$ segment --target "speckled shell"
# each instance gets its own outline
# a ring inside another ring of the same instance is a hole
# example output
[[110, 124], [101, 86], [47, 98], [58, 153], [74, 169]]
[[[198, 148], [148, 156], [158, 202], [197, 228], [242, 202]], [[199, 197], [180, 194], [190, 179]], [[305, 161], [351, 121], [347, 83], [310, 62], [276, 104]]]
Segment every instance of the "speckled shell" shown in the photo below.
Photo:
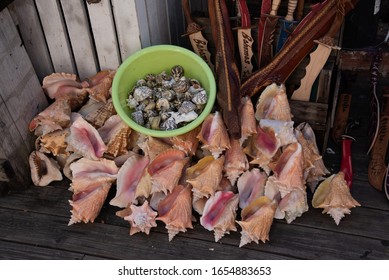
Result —
[[254, 242], [258, 244], [259, 240], [260, 240], [264, 243], [269, 240], [269, 233], [273, 220], [277, 204], [266, 197], [262, 196], [253, 201], [247, 206], [243, 210], [241, 215], [243, 220], [236, 222], [242, 227], [241, 235], [241, 239], [239, 247], [241, 247], [249, 243]]
[[334, 220], [337, 225], [339, 225], [340, 221], [345, 215], [351, 213], [350, 209], [357, 206], [361, 206], [351, 195], [349, 188], [344, 178], [344, 172], [339, 172], [329, 177], [320, 184], [314, 194], [312, 201], [312, 206], [315, 208], [324, 208], [323, 213], [328, 213]]
[[232, 231], [236, 231], [235, 221], [238, 202], [239, 202], [239, 196], [229, 191], [219, 191], [215, 193], [215, 195], [210, 197], [205, 204], [203, 214], [200, 219], [200, 223], [205, 229], [212, 231], [213, 229], [215, 236], [215, 242], [218, 242], [225, 234], [229, 234], [231, 230]]
[[60, 168], [57, 162], [53, 159], [48, 157], [44, 154], [38, 151], [33, 151], [29, 157], [29, 161], [31, 176], [32, 181], [35, 186], [46, 186], [53, 181], [62, 181], [62, 175], [60, 171]]
[[131, 226], [129, 234], [132, 235], [139, 232], [143, 232], [148, 235], [150, 233], [150, 229], [157, 226], [155, 219], [158, 214], [155, 210], [154, 212], [150, 206], [149, 207], [148, 201], [145, 201], [141, 206], [137, 206], [133, 205], [130, 206], [131, 211], [130, 215], [124, 217], [125, 220], [129, 221], [129, 222]]
[[163, 200], [161, 200], [158, 206], [159, 217], [155, 220], [159, 220], [165, 223], [169, 236], [169, 241], [171, 241], [178, 232], [186, 232], [188, 228], [193, 229], [192, 220], [192, 194], [190, 186], [185, 187], [181, 185], [177, 185]]

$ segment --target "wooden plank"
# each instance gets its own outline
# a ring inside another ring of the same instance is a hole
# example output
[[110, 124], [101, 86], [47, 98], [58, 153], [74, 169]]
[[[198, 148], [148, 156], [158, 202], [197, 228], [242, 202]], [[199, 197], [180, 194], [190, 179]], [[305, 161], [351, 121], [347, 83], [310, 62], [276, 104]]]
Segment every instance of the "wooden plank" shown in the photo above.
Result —
[[169, 23], [170, 33], [171, 44], [176, 45], [182, 46], [188, 48], [190, 47], [186, 38], [182, 37], [182, 35], [186, 33], [186, 29], [181, 0], [175, 0], [171, 1], [167, 1], [167, 7]]
[[84, 0], [61, 0], [60, 2], [62, 7], [69, 37], [71, 41], [71, 45], [78, 73], [81, 80], [94, 75], [98, 70], [97, 60], [94, 47], [93, 40], [89, 27], [89, 23]]
[[5, 260], [43, 260], [47, 259], [56, 260], [75, 260], [84, 259], [84, 254], [80, 253], [75, 253], [69, 252], [62, 250], [50, 249], [33, 245], [21, 244], [10, 242], [0, 241], [0, 259]]
[[[169, 243], [167, 234], [163, 233], [153, 232], [148, 236], [142, 234], [128, 235], [128, 228], [104, 224], [77, 224], [67, 227], [67, 218], [43, 215], [38, 213], [10, 210], [0, 208], [0, 214], [2, 218], [0, 222], [0, 240], [42, 246], [48, 248], [66, 250], [70, 252], [86, 254], [109, 259], [233, 259], [237, 258], [254, 259], [283, 259], [288, 258], [281, 255], [234, 247], [212, 242], [200, 242], [195, 239], [186, 238], [180, 233]], [[30, 234], [25, 234], [27, 229]]]
[[119, 49], [120, 49], [121, 61], [123, 61], [132, 54], [137, 51], [141, 49], [141, 45], [139, 25], [138, 20], [136, 7], [135, 0], [129, 0], [125, 1], [119, 0], [112, 0], [114, 19], [118, 37]]
[[146, 6], [146, 2], [143, 0], [135, 0], [138, 22], [139, 27], [141, 44], [142, 48], [146, 47], [151, 46], [151, 40], [149, 27], [148, 20], [148, 16]]
[[54, 71], [59, 72], [76, 73], [76, 70], [74, 60], [71, 49], [66, 28], [62, 14], [61, 8], [57, 0], [37, 0], [35, 1], [46, 39], [49, 49], [54, 68]]
[[23, 43], [29, 56], [36, 73], [40, 81], [42, 81], [44, 77], [52, 73], [54, 69], [40, 22], [38, 14], [33, 0], [16, 0], [8, 7], [16, 14], [19, 28]]
[[120, 62], [120, 54], [118, 49], [118, 45], [110, 1], [100, 1], [99, 3], [95, 3], [87, 4], [88, 11], [94, 39], [98, 59], [101, 70], [110, 69], [115, 69], [119, 66]]
[[[341, 66], [341, 70], [362, 71], [370, 71], [371, 64], [374, 54], [373, 52], [361, 51], [349, 51], [341, 50], [340, 53]], [[389, 77], [389, 64], [384, 62], [389, 60], [389, 51], [384, 51], [382, 55], [382, 61], [379, 65], [379, 70], [380, 76], [385, 77]]]
[[170, 39], [169, 24], [168, 19], [166, 2], [162, 1], [146, 0], [148, 23], [150, 32], [151, 42], [152, 45], [163, 44], [170, 44]]

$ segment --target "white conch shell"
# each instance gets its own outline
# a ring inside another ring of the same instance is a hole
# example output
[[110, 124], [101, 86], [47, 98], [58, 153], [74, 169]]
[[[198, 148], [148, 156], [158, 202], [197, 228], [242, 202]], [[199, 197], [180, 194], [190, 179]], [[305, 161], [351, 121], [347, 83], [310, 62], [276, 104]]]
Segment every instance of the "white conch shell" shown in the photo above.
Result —
[[345, 215], [351, 213], [350, 209], [357, 206], [361, 206], [351, 195], [349, 188], [344, 178], [344, 172], [339, 172], [329, 177], [320, 184], [313, 195], [312, 204], [313, 208], [324, 208], [323, 213], [328, 213], [334, 220], [337, 225], [339, 225], [340, 221]]
[[269, 233], [277, 206], [277, 203], [264, 196], [262, 196], [254, 200], [247, 206], [242, 210], [242, 221], [236, 221], [242, 228], [241, 235], [241, 239], [239, 247], [241, 247], [251, 242], [258, 243], [260, 239], [264, 244], [269, 238]]
[[277, 212], [279, 215], [274, 218], [281, 219], [285, 218], [288, 224], [290, 223], [298, 217], [300, 217], [304, 212], [308, 211], [307, 195], [305, 191], [299, 188], [295, 188], [282, 198], [278, 206]]
[[46, 186], [53, 181], [60, 181], [63, 179], [59, 164], [52, 158], [47, 157], [46, 155], [41, 152], [37, 151], [33, 151], [29, 157], [29, 162], [31, 174], [31, 178], [35, 186]]
[[130, 236], [138, 232], [143, 232], [147, 234], [147, 236], [150, 232], [150, 229], [157, 226], [155, 219], [158, 214], [157, 212], [153, 211], [151, 207], [149, 205], [147, 200], [140, 206], [136, 206], [132, 204], [130, 207], [131, 211], [131, 213], [129, 216], [125, 216], [124, 219], [130, 222], [131, 226], [130, 232]]
[[230, 181], [232, 185], [234, 185], [238, 177], [249, 168], [249, 165], [246, 154], [242, 151], [240, 144], [238, 139], [230, 139], [231, 147], [231, 148], [226, 151], [225, 155], [224, 170], [225, 174]]
[[294, 131], [293, 126], [294, 122], [292, 121], [284, 121], [265, 119], [261, 119], [259, 122], [260, 126], [263, 130], [270, 129], [274, 131], [274, 134], [276, 138], [280, 140], [280, 146], [284, 146], [289, 144], [292, 143], [297, 142], [297, 140], [294, 134]]
[[219, 241], [225, 234], [229, 234], [230, 231], [236, 231], [235, 221], [238, 202], [239, 202], [239, 196], [230, 191], [217, 191], [215, 195], [209, 198], [205, 204], [203, 214], [200, 219], [200, 224], [209, 231], [213, 230], [215, 235], [215, 242]]
[[159, 217], [155, 220], [160, 220], [166, 224], [166, 229], [168, 230], [169, 238], [170, 242], [178, 232], [186, 232], [187, 228], [193, 229], [192, 222], [192, 203], [191, 186], [186, 186], [178, 185], [158, 204], [158, 209]]
[[292, 116], [291, 113], [289, 103], [287, 98], [285, 86], [283, 84], [279, 86], [275, 83], [273, 83], [265, 88], [260, 97], [256, 105], [256, 109], [255, 116], [257, 120], [266, 119], [270, 119], [282, 121], [291, 121]]
[[257, 167], [247, 171], [242, 174], [238, 179], [237, 184], [239, 195], [239, 207], [243, 209], [252, 201], [259, 197], [264, 195], [266, 180], [267, 182], [267, 177], [266, 173], [261, 171]]

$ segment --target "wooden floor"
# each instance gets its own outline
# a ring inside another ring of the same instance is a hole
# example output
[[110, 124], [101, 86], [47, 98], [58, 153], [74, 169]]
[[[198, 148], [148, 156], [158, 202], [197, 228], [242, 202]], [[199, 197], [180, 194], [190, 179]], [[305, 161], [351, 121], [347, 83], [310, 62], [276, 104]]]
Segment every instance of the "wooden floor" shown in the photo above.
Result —
[[[219, 243], [214, 242], [213, 233], [204, 229], [198, 223], [194, 223], [194, 229], [177, 235], [170, 243], [165, 229], [161, 223], [147, 236], [142, 234], [128, 235], [129, 224], [114, 214], [117, 209], [106, 205], [95, 223], [91, 224], [78, 224], [67, 226], [70, 216], [70, 207], [68, 201], [72, 197], [66, 186], [31, 187], [24, 191], [12, 192], [0, 199], [0, 259], [7, 259], [389, 259], [389, 202], [382, 194], [371, 187], [367, 181], [367, 169], [369, 157], [366, 156], [367, 144], [366, 138], [368, 126], [367, 120], [368, 88], [368, 80], [359, 82], [363, 85], [357, 88], [353, 96], [352, 110], [356, 116], [360, 117], [361, 127], [353, 133], [357, 140], [353, 145], [354, 180], [352, 194], [362, 207], [353, 208], [351, 215], [347, 215], [337, 227], [329, 215], [321, 214], [321, 210], [312, 208], [290, 224], [276, 219], [270, 231], [270, 241], [265, 244], [250, 244], [239, 249], [240, 230], [224, 237]], [[340, 147], [330, 143], [330, 147], [335, 154], [327, 153], [325, 157], [326, 166], [332, 172], [339, 171]]]

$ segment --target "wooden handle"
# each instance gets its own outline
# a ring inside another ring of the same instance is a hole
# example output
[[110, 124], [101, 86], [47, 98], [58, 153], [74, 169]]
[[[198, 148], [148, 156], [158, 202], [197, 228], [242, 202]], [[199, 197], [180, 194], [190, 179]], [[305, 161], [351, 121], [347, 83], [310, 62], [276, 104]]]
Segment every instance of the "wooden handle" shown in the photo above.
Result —
[[276, 16], [281, 2], [281, 0], [273, 0], [272, 5], [272, 6], [271, 10], [270, 15]]
[[298, 21], [302, 19], [304, 11], [304, 0], [298, 0], [297, 8], [296, 13], [296, 20], [298, 20]]
[[289, 21], [293, 21], [294, 19], [293, 15], [295, 10], [296, 9], [298, 0], [289, 0], [288, 5], [288, 10], [287, 14], [285, 18], [285, 20]]

